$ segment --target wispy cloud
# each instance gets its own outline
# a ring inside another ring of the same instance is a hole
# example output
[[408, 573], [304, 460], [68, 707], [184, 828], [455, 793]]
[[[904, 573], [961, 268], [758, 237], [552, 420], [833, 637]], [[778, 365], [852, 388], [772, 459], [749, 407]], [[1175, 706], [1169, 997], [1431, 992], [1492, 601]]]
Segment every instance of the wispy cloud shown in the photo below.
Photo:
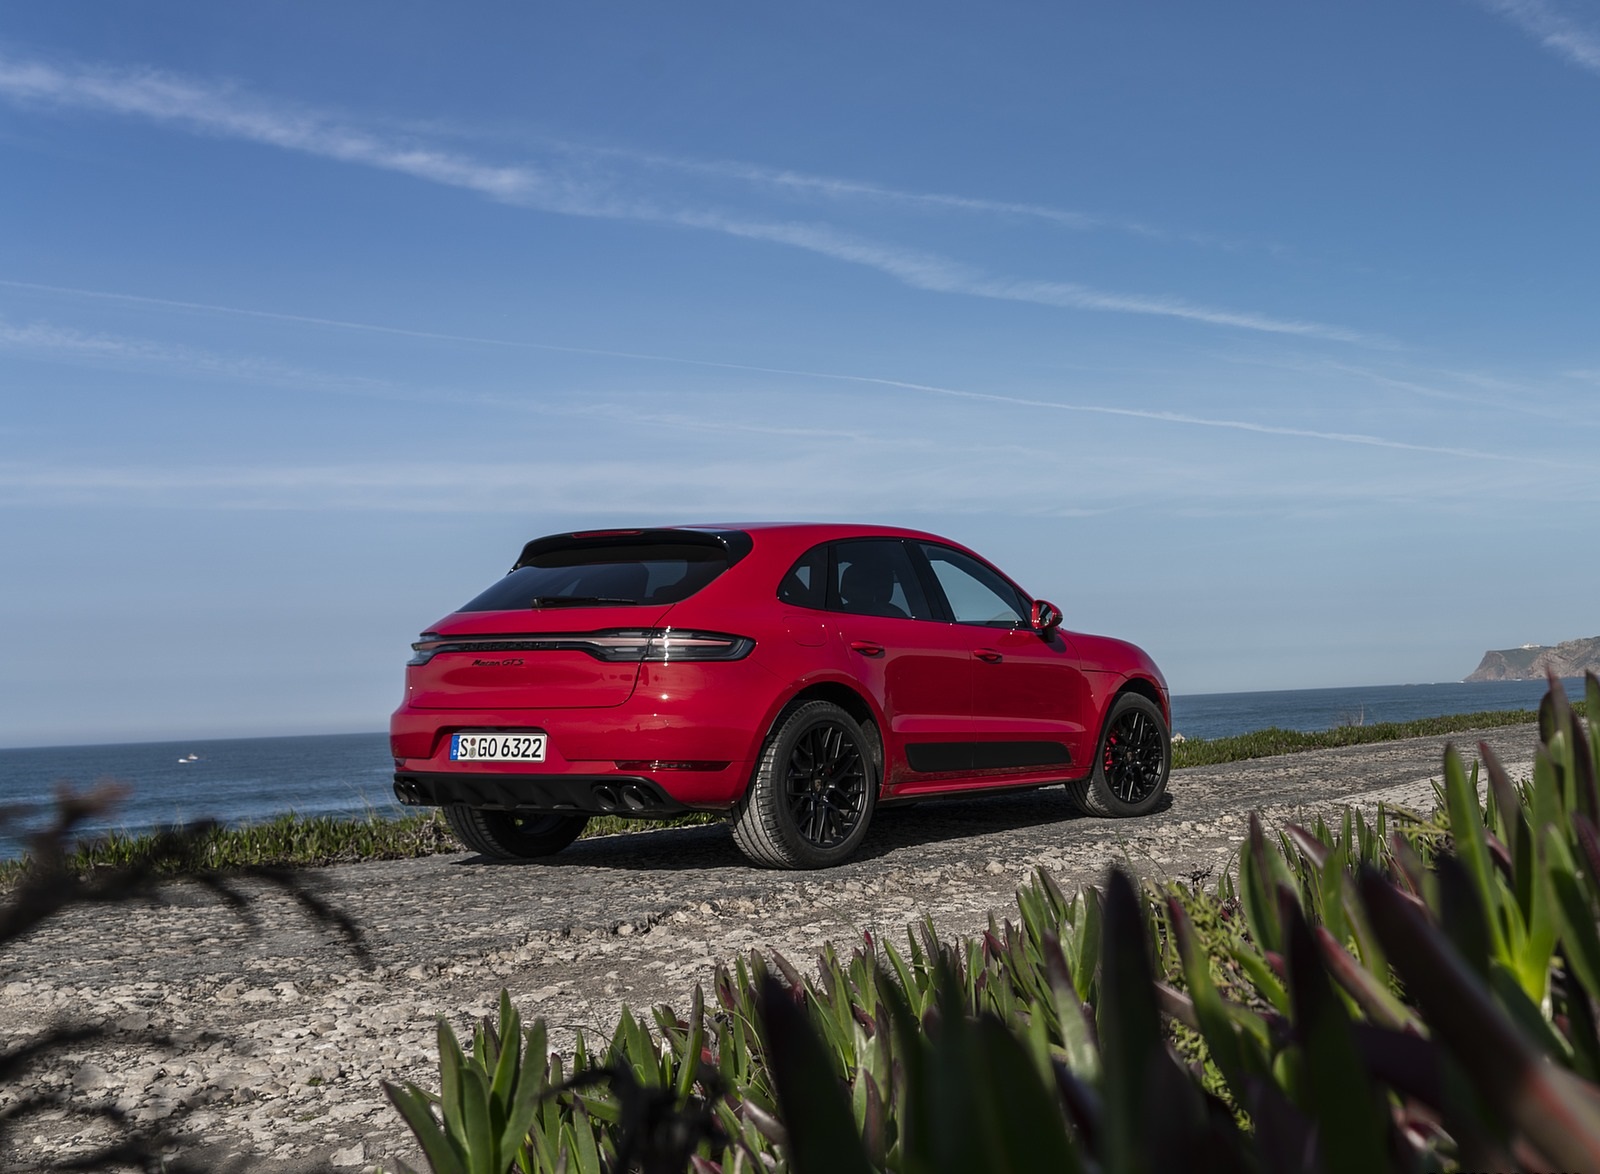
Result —
[[[113, 114], [182, 126], [193, 132], [239, 139], [462, 189], [496, 201], [555, 214], [662, 224], [785, 245], [877, 271], [915, 289], [1071, 309], [1156, 316], [1224, 327], [1370, 345], [1389, 345], [1386, 340], [1335, 325], [1199, 304], [1177, 297], [1106, 292], [1076, 283], [1001, 278], [937, 254], [890, 245], [842, 232], [826, 224], [778, 222], [701, 208], [677, 207], [615, 189], [609, 182], [552, 168], [489, 163], [415, 139], [396, 140], [352, 125], [325, 112], [267, 102], [236, 87], [214, 86], [160, 72], [65, 66], [0, 57], [0, 94], [15, 103]], [[930, 197], [960, 203], [961, 197]]]
[[[1589, 427], [1600, 424], [1600, 418], [1525, 381], [1514, 381], [1479, 371], [1424, 367], [1410, 364], [1393, 365], [1387, 370], [1340, 362], [1325, 356], [1299, 356], [1222, 353], [1215, 356], [1228, 363], [1319, 377], [1346, 376], [1381, 387], [1395, 389], [1416, 398], [1491, 412]], [[1471, 390], [1462, 390], [1449, 384], [1460, 384]]]
[[389, 142], [313, 110], [260, 101], [236, 87], [207, 85], [153, 70], [117, 70], [93, 67], [61, 68], [42, 62], [0, 57], [0, 92], [17, 102], [109, 113], [183, 125], [192, 130], [304, 152], [344, 162], [362, 164], [475, 191], [497, 199], [525, 199], [540, 194], [559, 197], [552, 184], [548, 194], [544, 177], [531, 168], [490, 166], [421, 145]]
[[93, 290], [0, 278], [0, 287], [135, 305], [297, 324], [466, 344], [595, 354], [619, 357], [660, 358], [656, 356], [629, 356], [624, 353], [489, 337], [464, 335], [248, 308], [107, 291]]
[[[1149, 420], [1165, 423], [1307, 439], [1337, 444], [1454, 456], [1475, 460], [1509, 461], [1523, 459], [1469, 448], [1420, 444], [1366, 434], [1290, 427], [1263, 422], [1208, 417], [1200, 415], [1051, 400], [940, 386], [876, 376], [725, 362], [621, 350], [578, 348], [494, 338], [456, 335], [205, 304], [0, 280], [2, 286], [166, 306], [187, 310], [267, 318], [333, 328], [389, 333], [468, 344], [532, 349], [890, 388], [926, 395], [1001, 403], [1021, 407]], [[201, 372], [289, 382], [300, 385], [412, 400], [429, 398], [429, 393], [379, 380], [344, 380], [312, 372], [292, 371], [265, 360], [238, 360], [131, 339], [81, 333], [48, 326], [11, 327], [0, 318], [0, 345], [61, 351], [70, 356], [173, 363]], [[486, 406], [510, 406], [510, 401], [491, 396], [451, 395], [453, 401], [468, 399]]]
[[[814, 174], [735, 161], [691, 159], [615, 148], [577, 147], [567, 144], [569, 150], [587, 155], [620, 157], [630, 161], [686, 173], [735, 180], [794, 195], [812, 196], [834, 201], [867, 202], [934, 212], [952, 212], [1037, 221], [1082, 231], [1109, 229], [1161, 241], [1177, 241], [1204, 247], [1232, 250], [1247, 247], [1243, 242], [1214, 233], [1169, 228], [1131, 219], [1023, 201], [1011, 201], [938, 192], [918, 192], [862, 180]], [[1257, 244], [1268, 252], [1281, 253], [1281, 248]]]
[[234, 356], [131, 337], [81, 331], [44, 322], [14, 323], [0, 316], [0, 351], [11, 351], [26, 355], [88, 366], [171, 371], [211, 380], [242, 381], [314, 391], [391, 398], [416, 399], [418, 394], [379, 379], [355, 375], [337, 375], [250, 356]]
[[1579, 22], [1546, 0], [1481, 0], [1485, 7], [1505, 17], [1548, 49], [1572, 63], [1592, 72], [1600, 73], [1600, 32]]
[[[1161, 455], [1089, 454], [1065, 468], [1058, 455], [949, 444], [942, 453], [881, 446], [865, 461], [862, 448], [826, 437], [774, 436], [736, 447], [734, 455], [702, 455], [690, 463], [659, 446], [607, 460], [541, 459], [496, 460], [416, 454], [406, 461], [104, 464], [0, 460], [0, 507], [112, 505], [146, 509], [604, 516], [681, 521], [740, 517], [843, 519], [895, 516], [1008, 515], [1087, 516], [1129, 509], [1176, 515], [1197, 511], [1290, 517], [1337, 508], [1337, 503], [1402, 503], [1410, 510], [1424, 503], [1447, 510], [1482, 508], [1486, 472], [1469, 466], [1443, 471], [1396, 463], [1352, 476], [1336, 463], [1297, 464], [1295, 477], [1279, 477], [1276, 462], [1245, 471], [1213, 452], [1164, 450]], [[1521, 464], [1495, 466], [1494, 497], [1499, 503], [1547, 501], [1553, 486], [1548, 472]], [[1592, 470], [1563, 479], [1559, 491], [1575, 502], [1594, 499]]]
[[698, 461], [692, 468], [669, 456], [610, 461], [468, 462], [413, 460], [398, 468], [394, 461], [340, 465], [269, 465], [220, 467], [48, 466], [0, 462], [0, 505], [115, 504], [148, 508], [537, 514], [592, 516], [602, 514], [671, 519], [726, 517], [733, 502], [739, 515], [775, 518], [849, 518], [885, 514], [972, 514], [1003, 507], [1014, 513], [1018, 500], [1038, 503], [1033, 513], [1078, 517], [1104, 509], [1063, 500], [1056, 464], [1040, 462], [1001, 483], [988, 468], [907, 462], [886, 479], [848, 453], [822, 447], [770, 457]]
[[1122, 417], [1217, 429], [1233, 430], [1264, 435], [1292, 437], [1359, 446], [1451, 456], [1475, 460], [1518, 461], [1522, 458], [1465, 448], [1419, 444], [1364, 434], [1316, 430], [1242, 420], [1205, 417], [1184, 413], [1071, 403], [868, 377], [818, 375], [823, 378], [847, 379], [949, 397], [1000, 403], [1031, 408]]

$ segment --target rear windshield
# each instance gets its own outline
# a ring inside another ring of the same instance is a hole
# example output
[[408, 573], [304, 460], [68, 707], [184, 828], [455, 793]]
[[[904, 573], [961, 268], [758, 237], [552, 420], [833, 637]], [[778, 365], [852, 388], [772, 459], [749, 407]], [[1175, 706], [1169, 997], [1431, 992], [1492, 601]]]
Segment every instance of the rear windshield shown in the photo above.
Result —
[[735, 561], [726, 549], [701, 543], [674, 543], [597, 545], [589, 541], [583, 545], [544, 551], [523, 559], [523, 563], [459, 610], [482, 611], [546, 607], [661, 605], [679, 602], [710, 584]]

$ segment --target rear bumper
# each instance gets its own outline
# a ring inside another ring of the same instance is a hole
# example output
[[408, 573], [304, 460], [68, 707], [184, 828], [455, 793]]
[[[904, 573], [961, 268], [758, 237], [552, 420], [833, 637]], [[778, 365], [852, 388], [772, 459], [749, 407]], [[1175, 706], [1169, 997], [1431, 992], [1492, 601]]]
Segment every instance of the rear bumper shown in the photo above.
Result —
[[[633, 696], [621, 706], [598, 708], [497, 709], [474, 706], [449, 711], [403, 704], [391, 717], [391, 742], [397, 780], [409, 780], [402, 803], [475, 803], [527, 810], [565, 810], [650, 815], [667, 808], [633, 811], [630, 802], [674, 804], [673, 810], [727, 810], [744, 794], [779, 688], [775, 676], [749, 661], [725, 663], [644, 664]], [[449, 759], [451, 735], [463, 731], [537, 732], [547, 736], [546, 761], [539, 763], [459, 762]], [[614, 793], [620, 806], [604, 807]], [[597, 788], [611, 788], [596, 799]]]
[[397, 772], [393, 785], [398, 802], [410, 806], [444, 806], [460, 804], [475, 807], [533, 812], [657, 818], [681, 814], [691, 810], [676, 801], [652, 780], [635, 775], [567, 775], [551, 776], [468, 773]]

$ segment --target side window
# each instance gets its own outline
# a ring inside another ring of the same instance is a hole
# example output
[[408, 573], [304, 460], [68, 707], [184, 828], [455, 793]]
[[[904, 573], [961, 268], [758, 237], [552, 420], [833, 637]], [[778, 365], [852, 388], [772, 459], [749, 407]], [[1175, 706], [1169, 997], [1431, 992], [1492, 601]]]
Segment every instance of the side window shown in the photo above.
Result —
[[834, 547], [833, 571], [828, 585], [827, 606], [830, 610], [891, 618], [934, 619], [933, 614], [918, 579], [913, 562], [903, 543], [898, 540], [861, 540], [836, 543]]
[[827, 572], [827, 545], [820, 545], [803, 554], [785, 576], [778, 588], [778, 599], [785, 603], [802, 607], [821, 609], [825, 606], [826, 597], [825, 580]]
[[954, 622], [1000, 628], [1028, 627], [1031, 608], [1013, 587], [987, 566], [951, 548], [925, 543], [919, 545], [927, 559], [949, 605]]

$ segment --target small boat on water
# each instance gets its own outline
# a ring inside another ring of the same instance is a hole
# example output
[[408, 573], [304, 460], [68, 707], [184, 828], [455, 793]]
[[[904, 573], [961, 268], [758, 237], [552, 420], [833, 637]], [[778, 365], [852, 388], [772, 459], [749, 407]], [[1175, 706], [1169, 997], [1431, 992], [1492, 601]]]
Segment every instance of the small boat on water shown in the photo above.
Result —
[[179, 764], [186, 763], [192, 763], [200, 760], [200, 757], [196, 754], [192, 752], [187, 755], [178, 759]]

